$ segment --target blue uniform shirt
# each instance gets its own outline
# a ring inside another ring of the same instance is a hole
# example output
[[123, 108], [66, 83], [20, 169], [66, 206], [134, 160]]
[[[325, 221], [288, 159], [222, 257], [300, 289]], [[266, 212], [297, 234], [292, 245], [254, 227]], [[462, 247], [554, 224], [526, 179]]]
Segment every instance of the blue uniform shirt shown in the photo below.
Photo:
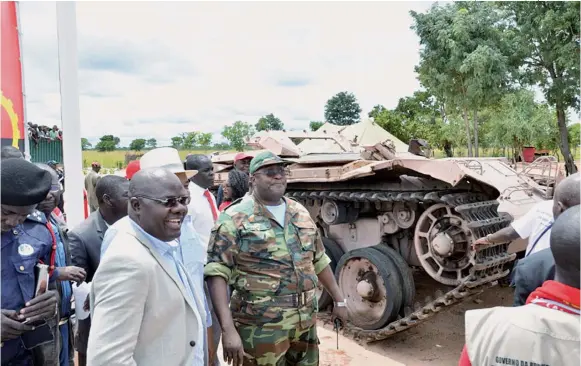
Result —
[[[10, 231], [1, 233], [1, 308], [5, 310], [12, 310], [19, 311], [24, 307], [26, 302], [33, 298], [35, 287], [35, 280], [34, 267], [41, 259], [45, 264], [49, 264], [53, 242], [51, 234], [46, 226], [46, 218], [42, 213], [35, 211], [20, 225]], [[30, 352], [23, 348], [21, 340], [18, 338], [3, 342], [1, 349], [1, 362], [18, 361], [23, 365], [30, 364]], [[56, 277], [54, 272], [51, 281]]]

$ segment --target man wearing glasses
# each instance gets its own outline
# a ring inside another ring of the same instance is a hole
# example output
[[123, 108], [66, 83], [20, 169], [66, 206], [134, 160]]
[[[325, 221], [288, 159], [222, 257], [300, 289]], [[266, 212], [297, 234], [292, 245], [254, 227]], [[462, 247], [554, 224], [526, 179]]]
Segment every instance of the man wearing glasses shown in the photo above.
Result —
[[[253, 189], [251, 197], [239, 199], [221, 214], [211, 234], [208, 251], [208, 262], [205, 272], [211, 296], [222, 330], [224, 355], [225, 361], [234, 365], [276, 365], [281, 364], [318, 365], [318, 339], [316, 329], [317, 300], [315, 293], [319, 280], [335, 300], [334, 316], [347, 321], [347, 310], [342, 293], [329, 266], [330, 260], [325, 252], [319, 232], [308, 212], [301, 204], [284, 196], [286, 188], [286, 173], [283, 160], [269, 151], [258, 153], [251, 161], [249, 171]], [[234, 289], [229, 308], [227, 290], [227, 284], [233, 284]]]
[[[99, 366], [124, 365], [156, 366], [161, 365], [203, 365], [208, 353], [204, 343], [206, 328], [206, 318], [200, 309], [205, 308], [200, 296], [195, 296], [196, 288], [183, 263], [181, 235], [189, 201], [189, 193], [180, 179], [172, 171], [162, 168], [141, 169], [132, 178], [129, 188], [128, 220], [121, 219], [108, 230], [104, 240], [113, 235], [93, 279], [90, 294], [92, 327], [90, 332], [87, 353], [87, 365]], [[114, 233], [109, 231], [116, 225]]]

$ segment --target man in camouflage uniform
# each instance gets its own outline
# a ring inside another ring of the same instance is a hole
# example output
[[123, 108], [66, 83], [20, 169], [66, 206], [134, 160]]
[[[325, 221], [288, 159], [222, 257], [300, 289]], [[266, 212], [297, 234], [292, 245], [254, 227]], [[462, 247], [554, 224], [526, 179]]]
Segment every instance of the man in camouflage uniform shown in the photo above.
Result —
[[[253, 189], [252, 196], [237, 200], [221, 214], [211, 234], [208, 251], [208, 263], [204, 271], [223, 334], [224, 359], [229, 363], [233, 361], [234, 366], [245, 365], [318, 365], [319, 360], [316, 327], [317, 300], [315, 292], [319, 280], [335, 300], [334, 316], [347, 321], [347, 311], [342, 293], [329, 266], [330, 258], [326, 255], [318, 229], [306, 209], [299, 203], [283, 196], [286, 189], [286, 176], [283, 160], [269, 152], [262, 152], [251, 161], [249, 171]], [[231, 284], [234, 288], [229, 309], [227, 294], [227, 284]]]

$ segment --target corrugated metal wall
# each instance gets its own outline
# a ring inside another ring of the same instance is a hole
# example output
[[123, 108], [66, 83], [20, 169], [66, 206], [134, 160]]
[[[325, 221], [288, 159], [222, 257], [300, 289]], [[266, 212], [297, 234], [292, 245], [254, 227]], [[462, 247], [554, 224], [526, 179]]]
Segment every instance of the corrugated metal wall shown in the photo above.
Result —
[[62, 143], [59, 139], [54, 141], [40, 140], [37, 145], [33, 140], [30, 140], [30, 149], [31, 161], [34, 162], [45, 163], [51, 160], [54, 160], [59, 163], [62, 163], [63, 159], [62, 154]]

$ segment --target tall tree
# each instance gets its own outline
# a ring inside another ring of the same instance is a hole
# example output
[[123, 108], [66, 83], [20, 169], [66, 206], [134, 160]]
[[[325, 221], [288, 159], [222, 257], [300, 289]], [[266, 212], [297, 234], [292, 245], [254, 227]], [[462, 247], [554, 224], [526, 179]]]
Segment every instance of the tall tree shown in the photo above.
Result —
[[[478, 110], [495, 103], [509, 90], [511, 77], [518, 65], [518, 59], [513, 53], [512, 47], [504, 36], [502, 19], [499, 12], [488, 2], [455, 2], [444, 6], [435, 5], [425, 14], [410, 12], [415, 22], [413, 28], [419, 36], [422, 47], [420, 54], [420, 65], [415, 69], [423, 86], [440, 100], [445, 101], [447, 107], [457, 110], [463, 115], [469, 156], [478, 155]], [[472, 115], [472, 126], [469, 120]], [[473, 154], [472, 141], [475, 149]]]
[[200, 133], [197, 138], [197, 145], [199, 145], [202, 149], [206, 150], [210, 147], [212, 140], [213, 136], [212, 133]]
[[155, 138], [151, 138], [146, 141], [146, 148], [151, 149], [155, 149], [157, 146], [157, 140]]
[[311, 121], [309, 125], [311, 131], [316, 131], [321, 127], [322, 127], [324, 123], [320, 121]]
[[254, 130], [252, 126], [245, 122], [240, 121], [236, 121], [232, 126], [225, 126], [222, 132], [222, 136], [227, 139], [232, 147], [238, 151], [244, 150], [246, 143], [246, 139], [250, 137], [254, 134]]
[[199, 132], [195, 131], [191, 132], [183, 133], [181, 134], [182, 140], [182, 148], [186, 150], [191, 150], [196, 146], [198, 137], [199, 136]]
[[577, 169], [569, 147], [566, 112], [569, 107], [579, 111], [580, 75], [580, 5], [579, 1], [565, 2], [533, 1], [535, 2], [503, 2], [497, 4], [501, 9], [505, 10], [510, 18], [508, 24], [510, 31], [507, 35], [513, 39], [518, 47], [514, 48], [516, 52], [521, 52], [524, 57], [524, 80], [530, 84], [540, 86], [548, 103], [555, 107], [557, 122], [560, 134], [559, 145], [565, 160], [566, 171], [570, 174], [575, 173]]
[[354, 94], [347, 92], [340, 92], [328, 100], [326, 104], [324, 114], [326, 121], [336, 125], [345, 126], [357, 123], [360, 119], [361, 109]]
[[92, 144], [85, 138], [81, 138], [81, 147], [83, 151], [86, 150], [90, 149], [92, 146]]
[[283, 130], [284, 126], [281, 120], [277, 117], [275, 117], [272, 113], [265, 116], [261, 117], [257, 123], [256, 123], [255, 127], [257, 131], [274, 130]]
[[386, 109], [383, 105], [379, 105], [379, 103], [377, 106], [376, 104], [368, 114], [368, 117], [373, 118], [377, 118], [381, 112], [385, 111]]
[[99, 151], [103, 152], [104, 151], [113, 151], [117, 148], [119, 143], [120, 143], [120, 139], [119, 138], [112, 135], [105, 135], [100, 138], [100, 141], [96, 144], [95, 148]]
[[139, 151], [143, 150], [145, 148], [146, 144], [146, 140], [141, 138], [139, 139], [135, 139], [130, 143], [129, 148], [130, 150]]
[[171, 146], [174, 148], [179, 150], [183, 148], [183, 137], [181, 136], [175, 136], [171, 138]]

